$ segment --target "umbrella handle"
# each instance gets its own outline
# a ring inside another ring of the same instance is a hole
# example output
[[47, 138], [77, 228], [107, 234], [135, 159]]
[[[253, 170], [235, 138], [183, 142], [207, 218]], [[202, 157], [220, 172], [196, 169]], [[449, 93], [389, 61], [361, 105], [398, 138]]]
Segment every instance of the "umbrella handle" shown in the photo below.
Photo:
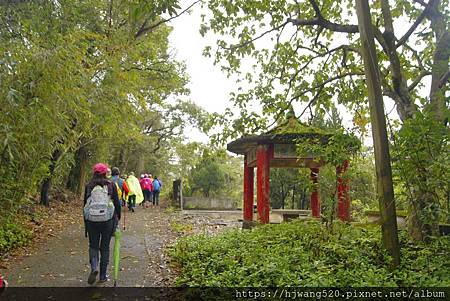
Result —
[[124, 213], [123, 226], [123, 230], [127, 229], [126, 228], [126, 205], [125, 208]]

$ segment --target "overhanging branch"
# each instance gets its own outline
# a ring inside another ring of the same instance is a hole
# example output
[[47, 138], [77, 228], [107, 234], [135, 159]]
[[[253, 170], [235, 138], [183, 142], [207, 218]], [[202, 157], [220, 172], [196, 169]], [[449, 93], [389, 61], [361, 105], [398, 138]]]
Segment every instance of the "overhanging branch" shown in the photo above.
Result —
[[401, 46], [407, 41], [410, 36], [420, 24], [423, 20], [427, 14], [429, 10], [432, 6], [434, 4], [435, 0], [430, 0], [422, 12], [413, 24], [405, 34], [397, 43], [395, 46], [395, 48], [397, 48]]
[[408, 91], [412, 91], [421, 81], [425, 76], [431, 75], [431, 72], [427, 71], [428, 70], [423, 70], [411, 84], [408, 88]]
[[179, 13], [178, 13], [171, 17], [167, 19], [162, 19], [154, 24], [150, 25], [151, 26], [146, 26], [147, 22], [146, 20], [144, 23], [135, 35], [135, 38], [138, 38], [143, 35], [153, 30], [159, 26], [165, 23], [169, 22], [174, 19], [180, 16], [186, 12], [195, 5], [201, 1], [202, 0], [197, 0], [185, 9]]
[[283, 23], [262, 33], [260, 35], [245, 42], [240, 44], [233, 45], [229, 47], [221, 47], [224, 49], [229, 50], [233, 50], [244, 47], [263, 37], [268, 34], [274, 31], [282, 29], [290, 22], [288, 21], [287, 21]]
[[309, 92], [313, 91], [319, 88], [323, 87], [329, 83], [343, 78], [349, 76], [356, 75], [360, 75], [362, 76], [366, 74], [363, 72], [347, 72], [328, 79], [325, 81], [315, 86], [305, 90], [291, 98], [291, 101], [297, 99], [302, 96]]
[[438, 86], [439, 90], [441, 88], [449, 81], [450, 77], [450, 70], [447, 70], [447, 71], [441, 78], [439, 82]]

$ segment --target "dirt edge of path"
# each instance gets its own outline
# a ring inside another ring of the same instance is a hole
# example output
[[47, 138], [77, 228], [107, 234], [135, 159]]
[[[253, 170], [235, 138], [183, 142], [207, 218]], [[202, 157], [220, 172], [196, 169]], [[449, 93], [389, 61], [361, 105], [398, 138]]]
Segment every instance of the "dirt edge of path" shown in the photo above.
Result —
[[[30, 256], [34, 253], [51, 238], [56, 236], [62, 232], [68, 224], [72, 224], [80, 222], [81, 206], [82, 202], [80, 199], [73, 199], [66, 202], [56, 201], [52, 201], [48, 208], [37, 203], [32, 204], [28, 206], [26, 211], [18, 214], [17, 219], [26, 219], [21, 221], [21, 225], [32, 233], [32, 237], [26, 245], [16, 247], [8, 251], [4, 254], [0, 254], [0, 261], [1, 259], [0, 269], [8, 270], [11, 263], [19, 262], [27, 256]], [[80, 212], [80, 214], [73, 214], [77, 212]]]

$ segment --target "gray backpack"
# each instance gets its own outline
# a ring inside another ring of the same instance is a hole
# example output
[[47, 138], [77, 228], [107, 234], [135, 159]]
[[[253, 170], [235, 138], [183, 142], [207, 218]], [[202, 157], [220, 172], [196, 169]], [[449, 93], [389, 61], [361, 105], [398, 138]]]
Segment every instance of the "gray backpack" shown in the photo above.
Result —
[[108, 193], [108, 186], [103, 187], [98, 185], [93, 188], [93, 189], [84, 206], [84, 218], [89, 221], [96, 222], [103, 222], [112, 219], [114, 212], [114, 205], [111, 198]]

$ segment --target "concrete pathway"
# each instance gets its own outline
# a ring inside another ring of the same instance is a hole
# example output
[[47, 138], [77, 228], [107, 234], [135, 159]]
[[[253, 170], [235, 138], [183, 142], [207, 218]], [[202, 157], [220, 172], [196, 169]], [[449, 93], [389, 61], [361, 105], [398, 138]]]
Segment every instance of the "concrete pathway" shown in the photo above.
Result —
[[[122, 287], [132, 287], [165, 286], [169, 285], [173, 276], [171, 271], [167, 264], [168, 260], [164, 253], [164, 248], [176, 238], [170, 227], [170, 222], [172, 215], [166, 213], [158, 207], [145, 209], [139, 206], [135, 213], [126, 212], [127, 228], [123, 230], [123, 221], [121, 221], [122, 236], [121, 245], [121, 268], [118, 285]], [[79, 222], [68, 224], [66, 229], [61, 233], [50, 239], [44, 244], [38, 247], [36, 251], [10, 266], [7, 276], [10, 286], [41, 287], [79, 287], [88, 286], [87, 279], [90, 270], [88, 262], [88, 240], [84, 235], [84, 226], [80, 216]], [[113, 286], [112, 275], [113, 268], [112, 255], [114, 243], [114, 237], [111, 242], [111, 252], [109, 270], [110, 281], [101, 286]], [[5, 274], [6, 270], [0, 272]]]

